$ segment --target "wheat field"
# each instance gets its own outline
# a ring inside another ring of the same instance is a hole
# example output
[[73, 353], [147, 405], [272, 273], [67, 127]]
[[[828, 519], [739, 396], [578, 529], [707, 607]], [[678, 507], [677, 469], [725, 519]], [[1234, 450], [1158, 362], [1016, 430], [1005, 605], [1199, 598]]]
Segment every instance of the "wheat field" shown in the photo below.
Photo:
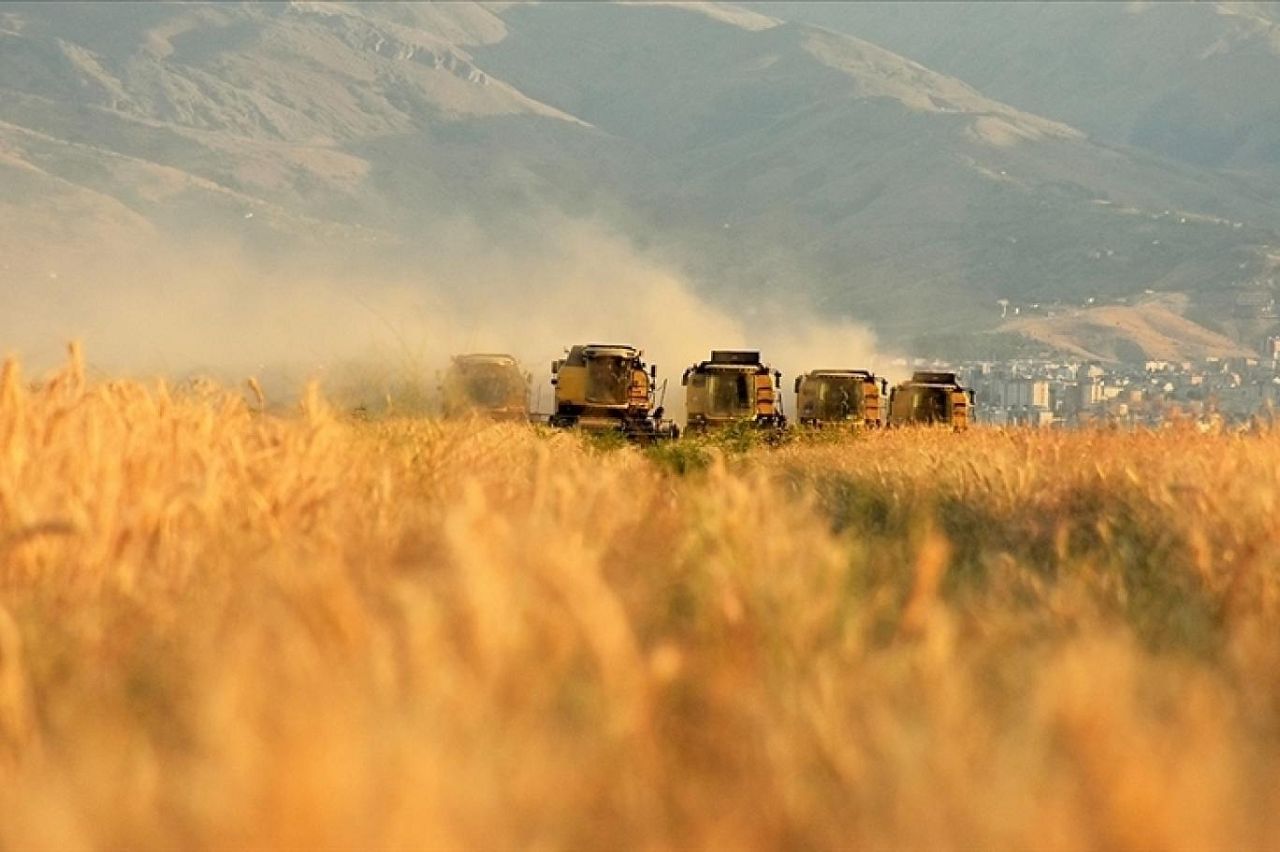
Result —
[[33, 383], [11, 359], [0, 374], [0, 850], [194, 849], [899, 849], [1188, 850], [1280, 848], [1280, 436], [1160, 432], [900, 431], [757, 446], [746, 438], [639, 450], [521, 426], [346, 417], [310, 391], [295, 415], [266, 415], [252, 391], [88, 379], [76, 352], [62, 371]]

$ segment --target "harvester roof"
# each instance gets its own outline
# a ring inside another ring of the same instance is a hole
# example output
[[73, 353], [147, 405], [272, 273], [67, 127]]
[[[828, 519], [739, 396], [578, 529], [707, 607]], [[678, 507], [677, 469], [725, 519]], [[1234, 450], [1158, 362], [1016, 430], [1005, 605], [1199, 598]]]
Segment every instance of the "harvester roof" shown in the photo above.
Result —
[[743, 350], [712, 350], [710, 364], [717, 365], [750, 366], [758, 366], [762, 363], [759, 351]]
[[958, 380], [956, 374], [952, 372], [924, 371], [915, 371], [912, 376], [911, 383], [925, 385], [958, 385]]
[[568, 351], [563, 363], [568, 366], [583, 367], [587, 358], [614, 357], [624, 359], [633, 359], [638, 358], [643, 354], [639, 348], [625, 344], [614, 344], [590, 343], [574, 345]]
[[498, 353], [470, 353], [453, 356], [452, 360], [461, 365], [476, 365], [483, 364], [499, 366], [514, 366], [518, 363], [514, 356]]
[[766, 373], [770, 370], [762, 361], [759, 351], [735, 350], [712, 350], [712, 359], [700, 362], [689, 368], [685, 373], [724, 372], [739, 372]]
[[594, 343], [583, 346], [584, 354], [590, 357], [608, 356], [630, 358], [637, 357], [640, 353], [639, 348], [624, 344], [607, 344]]
[[835, 368], [833, 369], [820, 369], [810, 371], [807, 375], [814, 377], [859, 377], [867, 379], [873, 378], [873, 374], [868, 370]]

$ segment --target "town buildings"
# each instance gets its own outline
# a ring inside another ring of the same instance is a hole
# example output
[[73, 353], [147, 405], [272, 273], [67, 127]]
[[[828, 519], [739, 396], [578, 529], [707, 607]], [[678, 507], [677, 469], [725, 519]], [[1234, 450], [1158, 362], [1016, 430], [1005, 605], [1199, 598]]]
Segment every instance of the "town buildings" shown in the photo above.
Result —
[[[1018, 359], [1006, 361], [969, 361], [952, 365], [963, 383], [974, 390], [977, 421], [996, 424], [1067, 428], [1081, 425], [1156, 426], [1176, 420], [1196, 423], [1206, 428], [1241, 427], [1271, 421], [1280, 402], [1280, 337], [1268, 339], [1262, 357], [1208, 358], [1196, 361], [1149, 360], [1139, 363], [1106, 363], [1067, 359]], [[917, 361], [910, 366], [915, 369], [938, 368], [934, 362]]]

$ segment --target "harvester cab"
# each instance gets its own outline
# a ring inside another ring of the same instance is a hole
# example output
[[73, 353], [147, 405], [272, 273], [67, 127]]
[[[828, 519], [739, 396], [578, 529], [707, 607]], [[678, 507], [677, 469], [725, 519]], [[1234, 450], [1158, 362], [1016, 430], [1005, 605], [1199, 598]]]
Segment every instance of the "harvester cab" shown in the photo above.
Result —
[[697, 432], [704, 432], [736, 423], [749, 422], [762, 428], [783, 429], [787, 425], [780, 398], [781, 373], [764, 364], [758, 351], [713, 350], [710, 360], [693, 365], [685, 371], [682, 382], [686, 389], [687, 428]]
[[565, 428], [579, 428], [591, 431], [620, 431], [629, 439], [645, 442], [677, 436], [675, 424], [663, 419], [663, 409], [655, 406], [656, 366], [645, 366], [642, 351], [629, 345], [613, 344], [587, 344], [572, 346], [563, 358], [551, 363], [552, 383], [555, 387], [555, 410], [549, 421], [551, 426]]
[[886, 412], [887, 381], [865, 370], [839, 369], [813, 370], [798, 377], [795, 381], [799, 422], [803, 425], [818, 427], [874, 428], [883, 425]]
[[529, 395], [531, 378], [512, 355], [488, 353], [454, 355], [441, 380], [440, 391], [443, 413], [446, 418], [478, 416], [496, 420], [528, 421], [529, 417]]
[[948, 425], [957, 430], [965, 429], [970, 425], [974, 404], [973, 391], [960, 385], [955, 374], [948, 372], [918, 372], [913, 373], [912, 379], [895, 386], [890, 397], [890, 412], [889, 421], [891, 425]]

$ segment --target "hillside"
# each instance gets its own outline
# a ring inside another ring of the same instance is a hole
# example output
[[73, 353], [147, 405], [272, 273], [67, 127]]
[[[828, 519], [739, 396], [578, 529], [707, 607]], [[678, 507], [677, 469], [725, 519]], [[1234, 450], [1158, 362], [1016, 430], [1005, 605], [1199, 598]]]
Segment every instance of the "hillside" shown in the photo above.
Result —
[[1198, 360], [1208, 357], [1224, 358], [1250, 354], [1247, 348], [1221, 334], [1210, 331], [1186, 317], [1186, 297], [1164, 295], [1147, 297], [1132, 305], [1115, 305], [1070, 309], [1051, 317], [1043, 316], [1021, 317], [1009, 320], [1000, 327], [1000, 331], [1017, 333], [1029, 339], [1086, 360], [1097, 361], [1132, 361], [1145, 359]]
[[[1001, 295], [1065, 299], [1145, 289], [1213, 288], [1272, 269], [1260, 246], [1275, 243], [1275, 196], [1263, 185], [1164, 161], [1141, 151], [1094, 143], [1080, 131], [994, 102], [970, 87], [861, 40], [794, 23], [738, 32], [665, 9], [552, 6], [512, 8], [503, 19], [519, 36], [479, 51], [484, 62], [531, 93], [618, 137], [643, 144], [651, 158], [634, 194], [654, 225], [680, 223], [684, 263], [723, 292], [793, 292], [829, 310], [863, 316], [890, 335], [988, 322]], [[680, 44], [682, 50], [632, 49], [635, 32], [648, 33], [652, 45]]]
[[880, 2], [832, 3], [756, 3], [759, 9], [866, 38], [974, 85], [992, 97], [1078, 126], [1100, 139], [1143, 147], [1190, 163], [1239, 170], [1280, 170], [1280, 4], [1245, 2], [1177, 3], [1072, 3], [1036, 2], [915, 4]]
[[1089, 131], [1012, 106], [866, 40], [721, 5], [296, 4], [10, 4], [0, 14], [0, 246], [7, 282], [29, 291], [52, 272], [87, 283], [113, 260], [127, 270], [156, 252], [218, 245], [273, 275], [303, 264], [411, 286], [416, 268], [426, 295], [449, 303], [491, 295], [490, 313], [503, 311], [520, 284], [485, 267], [494, 252], [539, 282], [565, 277], [552, 248], [573, 245], [575, 269], [590, 265], [593, 249], [566, 237], [580, 225], [626, 245], [632, 269], [601, 268], [599, 286], [661, 270], [743, 323], [863, 322], [894, 346], [907, 346], [920, 334], [994, 327], [997, 298], [1077, 300], [1150, 288], [1202, 297], [1275, 275], [1277, 181], [1254, 174], [1231, 174], [1096, 140]]

